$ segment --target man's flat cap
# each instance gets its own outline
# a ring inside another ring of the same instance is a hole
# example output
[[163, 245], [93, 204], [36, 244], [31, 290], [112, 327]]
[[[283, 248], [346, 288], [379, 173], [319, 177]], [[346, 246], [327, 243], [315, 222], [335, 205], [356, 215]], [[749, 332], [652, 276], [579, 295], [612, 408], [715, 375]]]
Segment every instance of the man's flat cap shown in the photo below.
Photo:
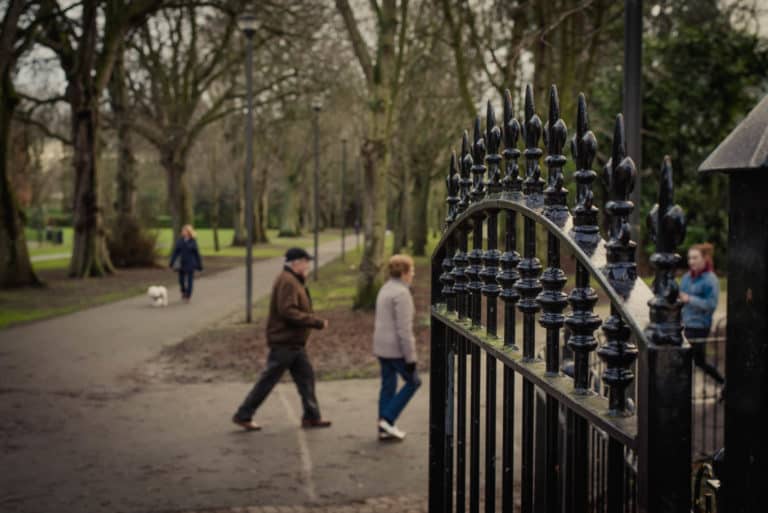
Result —
[[313, 260], [313, 257], [305, 250], [301, 248], [291, 248], [286, 251], [285, 257], [286, 263], [291, 261], [301, 259]]

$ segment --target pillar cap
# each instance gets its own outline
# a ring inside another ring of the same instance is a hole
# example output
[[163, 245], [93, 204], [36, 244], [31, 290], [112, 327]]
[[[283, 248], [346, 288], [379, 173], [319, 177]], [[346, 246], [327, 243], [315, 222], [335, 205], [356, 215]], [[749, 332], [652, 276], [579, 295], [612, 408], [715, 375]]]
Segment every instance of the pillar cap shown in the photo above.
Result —
[[703, 173], [716, 172], [725, 172], [723, 173], [758, 171], [768, 172], [768, 96], [767, 94], [701, 164], [698, 171]]

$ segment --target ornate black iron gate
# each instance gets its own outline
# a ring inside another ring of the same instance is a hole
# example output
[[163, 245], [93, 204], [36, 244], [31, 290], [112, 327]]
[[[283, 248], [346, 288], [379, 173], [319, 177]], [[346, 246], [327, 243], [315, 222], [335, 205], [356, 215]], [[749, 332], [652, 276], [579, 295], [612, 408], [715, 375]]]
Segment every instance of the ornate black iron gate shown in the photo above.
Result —
[[[451, 158], [448, 180], [448, 213], [444, 233], [432, 259], [429, 509], [431, 513], [459, 512], [500, 511], [685, 513], [691, 509], [691, 367], [689, 346], [681, 336], [680, 307], [673, 271], [681, 259], [675, 251], [685, 232], [683, 212], [673, 204], [672, 171], [667, 157], [660, 168], [659, 202], [648, 217], [658, 248], [651, 260], [657, 271], [652, 292], [636, 275], [635, 244], [630, 237], [628, 218], [634, 207], [629, 199], [636, 173], [634, 161], [626, 155], [622, 115], [617, 116], [611, 154], [602, 174], [609, 195], [604, 207], [609, 240], [602, 240], [591, 187], [598, 174], [591, 169], [598, 143], [589, 128], [585, 97], [580, 94], [571, 151], [576, 164], [576, 204], [571, 215], [563, 185], [567, 128], [560, 116], [557, 89], [551, 87], [548, 120], [544, 127], [535, 112], [531, 87], [526, 89], [524, 121], [513, 118], [511, 96], [505, 93], [500, 127], [489, 102], [484, 133], [479, 118], [475, 120], [473, 139], [464, 133], [460, 158]], [[601, 380], [608, 389], [608, 399], [592, 392], [590, 361], [594, 353], [605, 362]], [[567, 344], [573, 355], [572, 379], [561, 371], [562, 329], [571, 331]], [[561, 266], [561, 251], [576, 257], [575, 284], [566, 295], [567, 277]], [[546, 269], [537, 257], [537, 230], [546, 232]], [[594, 311], [601, 295], [611, 306], [604, 321]], [[543, 134], [547, 180], [541, 178], [539, 141]], [[497, 409], [497, 366], [502, 366], [501, 411]], [[594, 333], [601, 326], [607, 342], [599, 348]], [[522, 256], [518, 252], [518, 231], [522, 232]], [[498, 248], [501, 215], [503, 251]], [[546, 333], [537, 338], [537, 322]], [[525, 150], [518, 149], [518, 137], [523, 138]], [[517, 331], [518, 315], [522, 318], [522, 332]]]

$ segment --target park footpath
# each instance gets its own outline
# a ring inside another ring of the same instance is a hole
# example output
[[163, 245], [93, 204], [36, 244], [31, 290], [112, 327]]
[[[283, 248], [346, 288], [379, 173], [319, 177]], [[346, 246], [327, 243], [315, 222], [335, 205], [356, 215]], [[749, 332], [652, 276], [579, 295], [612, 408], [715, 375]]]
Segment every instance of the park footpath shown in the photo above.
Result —
[[[244, 309], [244, 271], [243, 267], [196, 279], [193, 302], [183, 305], [173, 289], [168, 308], [152, 308], [144, 295], [51, 319], [0, 330], [0, 513], [158, 512], [231, 513], [324, 512], [426, 512], [428, 378], [399, 423], [409, 434], [404, 443], [381, 443], [376, 439], [377, 379], [318, 382], [317, 393], [324, 416], [335, 422], [330, 429], [304, 431], [300, 428], [301, 404], [292, 382], [279, 383], [255, 419], [265, 427], [261, 432], [247, 433], [230, 424], [231, 415], [253, 382], [173, 383], [147, 378], [149, 363], [165, 348]], [[254, 291], [256, 299], [267, 294], [282, 259], [254, 263]], [[320, 246], [321, 265], [338, 256], [339, 240]], [[346, 247], [355, 245], [351, 236]]]

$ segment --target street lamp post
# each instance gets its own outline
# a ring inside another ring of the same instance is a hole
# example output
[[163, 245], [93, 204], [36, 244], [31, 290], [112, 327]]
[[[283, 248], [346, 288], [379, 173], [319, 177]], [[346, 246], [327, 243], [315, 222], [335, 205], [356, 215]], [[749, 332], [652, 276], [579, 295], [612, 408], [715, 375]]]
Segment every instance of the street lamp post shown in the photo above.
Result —
[[345, 185], [346, 167], [347, 163], [346, 146], [347, 141], [346, 138], [342, 138], [342, 158], [341, 179], [341, 183], [340, 187], [341, 191], [341, 200], [340, 198], [341, 206], [341, 256], [342, 262], [345, 261], [345, 226], [346, 222], [345, 213], [345, 200], [344, 202]]
[[642, 105], [642, 77], [641, 73], [642, 57], [642, 0], [625, 0], [624, 25], [624, 67], [623, 104], [622, 108], [624, 115], [627, 146], [627, 153], [634, 161], [638, 172], [631, 197], [636, 207], [630, 216], [630, 222], [633, 239], [640, 241], [640, 213], [642, 154], [642, 137], [641, 133], [642, 125], [641, 111]]
[[322, 108], [322, 104], [320, 99], [315, 99], [312, 105], [314, 113], [313, 120], [314, 144], [314, 237], [314, 266], [313, 273], [315, 282], [319, 279], [318, 266], [319, 268], [319, 114]]
[[253, 14], [247, 13], [239, 17], [238, 24], [246, 39], [246, 78], [247, 100], [246, 141], [245, 184], [246, 206], [246, 321], [249, 324], [252, 320], [252, 272], [253, 250], [253, 189], [252, 180], [253, 158], [253, 94], [252, 73], [253, 39], [256, 29], [256, 18]]

